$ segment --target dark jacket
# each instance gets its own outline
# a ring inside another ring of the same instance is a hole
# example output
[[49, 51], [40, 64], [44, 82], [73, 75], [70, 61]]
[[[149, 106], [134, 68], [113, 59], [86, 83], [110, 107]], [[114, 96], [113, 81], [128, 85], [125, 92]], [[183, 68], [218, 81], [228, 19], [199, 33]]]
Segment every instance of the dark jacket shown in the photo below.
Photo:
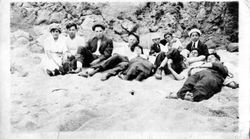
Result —
[[160, 45], [158, 45], [154, 43], [150, 48], [149, 56], [150, 55], [151, 55], [155, 53], [159, 53], [161, 50]]
[[[113, 41], [105, 36], [104, 35], [101, 39], [101, 43], [100, 47], [98, 51], [99, 51], [101, 55], [99, 59], [102, 60], [109, 58], [112, 54], [113, 48]], [[97, 51], [96, 48], [97, 50], [97, 45], [98, 39], [99, 38], [95, 37], [91, 39], [87, 42], [87, 46], [86, 46], [89, 51], [93, 53]]]
[[[199, 57], [201, 55], [207, 56], [209, 53], [208, 54], [208, 49], [206, 45], [207, 44], [202, 43], [199, 39], [198, 43], [198, 47], [197, 48]], [[192, 42], [190, 42], [186, 47], [186, 49], [190, 51], [191, 53], [192, 49]]]

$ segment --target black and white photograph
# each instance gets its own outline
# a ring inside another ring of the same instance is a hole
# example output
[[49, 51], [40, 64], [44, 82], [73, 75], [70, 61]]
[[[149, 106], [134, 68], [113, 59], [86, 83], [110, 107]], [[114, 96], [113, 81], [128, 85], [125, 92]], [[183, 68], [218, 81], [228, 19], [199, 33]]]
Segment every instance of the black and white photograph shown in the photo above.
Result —
[[[249, 57], [243, 59], [248, 59], [248, 63], [242, 60], [243, 55], [249, 55], [245, 48], [250, 45], [242, 43], [240, 35], [244, 27], [239, 22], [241, 14], [240, 6], [250, 8], [248, 2], [230, 1], [110, 1], [51, 1], [9, 1], [8, 6], [9, 22], [2, 22], [9, 24], [8, 36], [7, 57], [10, 66], [6, 64], [8, 72], [4, 75], [9, 78], [8, 100], [1, 99], [1, 108], [8, 102], [8, 110], [1, 111], [8, 114], [8, 120], [3, 120], [3, 113], [0, 117], [4, 123], [9, 123], [8, 127], [10, 134], [16, 134], [15, 138], [22, 134], [39, 134], [31, 138], [77, 138], [72, 136], [63, 137], [59, 134], [82, 134], [81, 138], [199, 138], [205, 138], [232, 139], [249, 137], [249, 120], [244, 118], [249, 112], [250, 91], [244, 83], [250, 80], [241, 78], [249, 78]], [[41, 133], [55, 133], [53, 137], [41, 136]], [[122, 134], [111, 137], [104, 136], [113, 133]], [[164, 136], [165, 133], [178, 134], [175, 136]], [[6, 25], [1, 23], [1, 30]], [[188, 133], [199, 133], [197, 136]], [[1, 40], [5, 34], [1, 33]], [[249, 109], [246, 113], [245, 108]], [[4, 134], [3, 129], [0, 133]], [[242, 97], [245, 93], [246, 97]]]

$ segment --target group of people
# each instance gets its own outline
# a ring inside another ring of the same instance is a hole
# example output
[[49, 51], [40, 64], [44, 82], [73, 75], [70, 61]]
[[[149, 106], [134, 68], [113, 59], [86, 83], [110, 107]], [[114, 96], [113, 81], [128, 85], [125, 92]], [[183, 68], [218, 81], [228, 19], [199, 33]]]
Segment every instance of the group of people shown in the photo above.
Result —
[[[172, 33], [165, 33], [162, 41], [159, 33], [154, 33], [152, 39], [153, 43], [148, 54], [144, 52], [143, 47], [139, 45], [140, 39], [136, 33], [129, 32], [128, 39], [128, 43], [120, 48], [118, 52], [113, 51], [114, 48], [112, 39], [108, 38], [105, 33], [106, 26], [100, 23], [92, 25], [92, 29], [95, 34], [95, 36], [87, 41], [83, 38], [77, 35], [78, 28], [76, 24], [71, 22], [66, 25], [67, 33], [67, 38], [60, 35], [62, 31], [60, 25], [54, 23], [50, 26], [49, 30], [51, 34], [45, 41], [44, 46], [45, 53], [44, 64], [44, 68], [46, 73], [51, 76], [62, 74], [74, 73], [87, 78], [92, 76], [96, 73], [106, 71], [101, 78], [102, 82], [117, 74], [121, 79], [127, 80], [131, 80], [135, 79], [141, 81], [155, 74], [155, 79], [162, 80], [163, 72], [167, 75], [171, 73], [176, 80], [182, 80], [186, 78], [186, 76], [182, 74], [184, 69], [188, 69], [188, 76], [182, 88], [178, 92], [169, 94], [168, 98], [178, 98], [190, 101], [200, 101], [209, 98], [220, 91], [223, 85], [225, 85], [236, 89], [239, 85], [234, 81], [229, 81], [225, 84], [225, 80], [227, 80], [230, 75], [230, 73], [220, 60], [220, 56], [215, 53], [209, 53], [207, 46], [200, 41], [201, 31], [197, 29], [193, 29], [188, 33], [192, 41], [185, 47], [183, 47], [179, 39], [173, 37]], [[87, 70], [83, 70], [86, 66]], [[199, 71], [196, 69], [202, 69]]]

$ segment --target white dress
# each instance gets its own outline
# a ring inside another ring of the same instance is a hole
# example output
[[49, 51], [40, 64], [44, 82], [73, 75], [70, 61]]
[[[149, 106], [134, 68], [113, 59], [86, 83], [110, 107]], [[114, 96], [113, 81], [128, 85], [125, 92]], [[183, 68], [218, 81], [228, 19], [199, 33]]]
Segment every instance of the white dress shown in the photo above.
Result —
[[[59, 36], [58, 40], [55, 41], [52, 36], [49, 36], [48, 38], [44, 40], [44, 47], [45, 53], [42, 64], [45, 70], [52, 70], [59, 69], [59, 66], [62, 66], [62, 62], [63, 54], [68, 51], [65, 40], [65, 37]], [[49, 58], [48, 53], [50, 54], [52, 58]]]

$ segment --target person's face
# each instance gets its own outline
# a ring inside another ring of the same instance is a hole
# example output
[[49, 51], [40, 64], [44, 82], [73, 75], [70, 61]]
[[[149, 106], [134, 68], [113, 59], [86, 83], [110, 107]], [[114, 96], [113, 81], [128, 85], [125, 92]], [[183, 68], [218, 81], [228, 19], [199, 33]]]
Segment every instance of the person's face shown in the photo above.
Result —
[[171, 35], [167, 35], [164, 37], [167, 42], [170, 42], [172, 40], [172, 36]]
[[191, 35], [191, 40], [195, 42], [198, 41], [200, 36], [199, 35], [197, 32], [193, 32]]
[[54, 39], [57, 40], [59, 37], [60, 31], [56, 29], [55, 29], [51, 31], [51, 33]]
[[104, 30], [100, 27], [95, 27], [95, 31], [94, 29], [95, 33], [95, 35], [97, 38], [101, 38], [103, 36]]
[[68, 29], [68, 33], [71, 38], [74, 38], [76, 34], [77, 30], [75, 27], [76, 26], [73, 26]]
[[198, 57], [198, 51], [196, 50], [192, 50], [189, 56], [190, 57]]
[[140, 55], [142, 53], [140, 48], [139, 47], [135, 47], [135, 49], [134, 50], [137, 55]]
[[160, 43], [160, 38], [156, 38], [152, 39], [153, 43], [158, 44]]
[[217, 62], [219, 60], [213, 55], [209, 55], [207, 59], [207, 62]]
[[135, 36], [131, 35], [128, 37], [128, 42], [130, 46], [131, 46], [136, 43], [137, 43], [137, 40]]

